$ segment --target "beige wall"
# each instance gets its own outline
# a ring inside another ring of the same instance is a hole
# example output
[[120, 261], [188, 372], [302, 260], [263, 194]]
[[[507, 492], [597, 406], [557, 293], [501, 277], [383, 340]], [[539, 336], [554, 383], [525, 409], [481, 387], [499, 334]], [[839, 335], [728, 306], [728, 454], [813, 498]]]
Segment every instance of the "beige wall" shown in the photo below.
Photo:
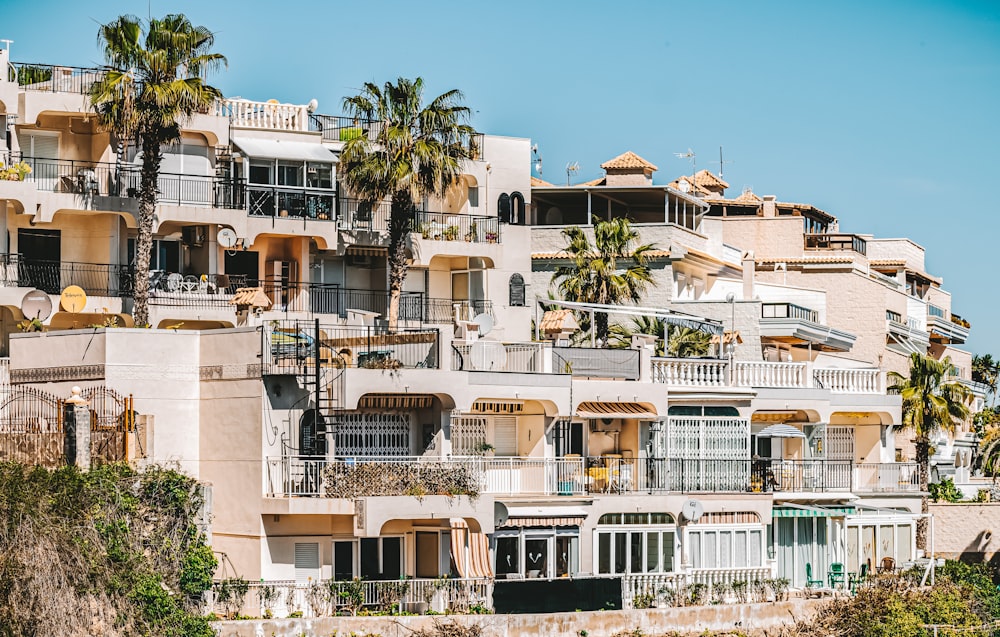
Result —
[[737, 248], [744, 252], [751, 251], [757, 258], [801, 256], [804, 252], [803, 238], [804, 232], [803, 217], [787, 216], [779, 217], [725, 217], [723, 225], [723, 242]]
[[924, 271], [925, 267], [924, 262], [925, 251], [923, 247], [909, 239], [903, 238], [866, 238], [866, 250], [868, 258], [872, 260], [894, 260], [901, 259], [906, 261], [906, 267], [917, 270]]
[[934, 516], [934, 549], [937, 556], [952, 559], [962, 559], [966, 561], [987, 561], [995, 563], [997, 553], [1000, 549], [1000, 503], [931, 503], [930, 511]]

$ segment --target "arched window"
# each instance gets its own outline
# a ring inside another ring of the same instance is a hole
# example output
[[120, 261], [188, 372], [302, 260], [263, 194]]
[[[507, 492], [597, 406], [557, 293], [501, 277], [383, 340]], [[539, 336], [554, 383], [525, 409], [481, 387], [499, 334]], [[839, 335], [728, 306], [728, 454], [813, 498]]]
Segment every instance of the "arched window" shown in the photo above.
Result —
[[509, 307], [523, 307], [525, 304], [525, 285], [523, 277], [518, 273], [514, 273], [509, 280]]
[[497, 209], [498, 213], [498, 217], [501, 223], [511, 223], [511, 198], [507, 193], [503, 193], [499, 196]]
[[510, 196], [511, 211], [510, 215], [510, 223], [520, 225], [524, 225], [526, 221], [525, 203], [523, 195], [519, 192], [515, 191]]

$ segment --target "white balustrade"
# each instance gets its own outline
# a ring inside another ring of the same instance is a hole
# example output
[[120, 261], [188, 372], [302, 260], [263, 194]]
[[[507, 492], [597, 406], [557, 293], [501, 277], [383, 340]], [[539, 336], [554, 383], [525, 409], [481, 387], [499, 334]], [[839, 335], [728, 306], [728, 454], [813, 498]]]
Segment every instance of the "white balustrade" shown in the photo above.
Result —
[[[639, 596], [650, 598], [657, 607], [688, 604], [687, 589], [693, 585], [704, 585], [703, 603], [708, 604], [715, 595], [714, 588], [721, 586], [720, 596], [730, 603], [739, 601], [737, 595], [732, 592], [732, 583], [743, 582], [749, 585], [744, 589], [749, 593], [752, 582], [763, 582], [774, 576], [770, 566], [704, 569], [694, 569], [683, 572], [656, 574], [631, 574], [622, 576], [623, 608], [634, 608], [634, 599]], [[678, 593], [682, 596], [682, 602], [678, 604]]]
[[860, 493], [875, 492], [912, 492], [919, 491], [919, 476], [917, 463], [859, 463], [854, 466], [853, 490]]
[[815, 385], [835, 393], [849, 393], [878, 394], [882, 393], [880, 370], [869, 368], [822, 368], [814, 370]]
[[736, 361], [734, 372], [734, 385], [744, 387], [791, 388], [804, 388], [809, 386], [808, 369], [808, 363], [800, 362]]
[[308, 111], [305, 105], [284, 104], [272, 102], [263, 102], [239, 99], [228, 98], [215, 102], [215, 115], [228, 118], [232, 126], [236, 127], [291, 131], [308, 131]]
[[652, 362], [652, 381], [677, 386], [721, 387], [728, 385], [727, 372], [728, 361], [722, 360], [687, 359], [653, 358]]
[[[506, 458], [489, 457], [479, 459], [482, 463], [484, 474], [483, 492], [489, 494], [518, 495], [580, 495], [584, 493], [585, 485], [585, 472], [582, 458], [524, 458], [512, 457]], [[453, 459], [458, 462], [463, 459]]]

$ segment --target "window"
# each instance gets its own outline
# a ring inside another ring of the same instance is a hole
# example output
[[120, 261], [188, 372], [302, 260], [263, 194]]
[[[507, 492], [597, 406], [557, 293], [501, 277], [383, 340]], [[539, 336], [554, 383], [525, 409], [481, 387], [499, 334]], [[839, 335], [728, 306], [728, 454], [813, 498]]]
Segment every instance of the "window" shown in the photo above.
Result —
[[601, 516], [596, 533], [596, 572], [602, 574], [645, 573], [668, 573], [674, 570], [676, 531], [673, 517], [665, 513], [614, 513]]
[[307, 165], [307, 181], [306, 185], [311, 188], [333, 189], [332, 165], [323, 163], [309, 162]]
[[504, 530], [497, 531], [495, 542], [495, 571], [497, 578], [549, 578], [575, 575], [579, 570], [579, 529], [568, 528], [526, 528], [520, 531]]
[[470, 186], [468, 190], [468, 200], [470, 208], [479, 208], [479, 188]]
[[372, 580], [398, 580], [405, 574], [404, 567], [403, 538], [391, 536], [375, 538], [363, 538], [359, 540], [334, 540], [333, 545], [333, 559], [332, 570], [334, 579], [339, 581], [352, 579], [356, 577]]
[[514, 273], [509, 280], [509, 306], [514, 307], [523, 307], [525, 304], [525, 285], [524, 278], [518, 273]]
[[695, 568], [744, 568], [761, 566], [761, 546], [763, 535], [763, 529], [761, 526], [743, 527], [688, 530], [688, 557]]
[[452, 270], [452, 300], [460, 300], [481, 301], [487, 299], [486, 292], [486, 264], [483, 258], [472, 257], [468, 259], [467, 269]]
[[302, 162], [297, 162], [279, 161], [277, 164], [277, 185], [301, 187], [304, 183], [302, 177], [303, 166]]
[[308, 582], [309, 580], [318, 581], [320, 578], [320, 569], [319, 544], [315, 542], [309, 543], [297, 543], [294, 544], [294, 560], [295, 578], [296, 582], [301, 583]]
[[249, 171], [249, 182], [255, 184], [273, 184], [272, 174], [273, 163], [266, 160], [251, 160]]

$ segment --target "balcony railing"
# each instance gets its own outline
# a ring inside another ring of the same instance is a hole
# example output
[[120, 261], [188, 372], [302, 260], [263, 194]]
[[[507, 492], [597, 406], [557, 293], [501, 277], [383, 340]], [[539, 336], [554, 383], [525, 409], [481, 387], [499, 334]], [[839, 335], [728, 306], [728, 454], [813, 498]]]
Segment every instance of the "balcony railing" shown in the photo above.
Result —
[[577, 377], [608, 378], [630, 380], [638, 380], [640, 376], [640, 354], [638, 350], [570, 347], [552, 347], [553, 361], [552, 369], [553, 373], [570, 374]]
[[250, 216], [265, 217], [294, 218], [316, 220], [334, 220], [336, 192], [329, 190], [316, 190], [255, 184], [247, 184], [246, 189], [247, 211]]
[[826, 233], [822, 234], [808, 234], [804, 235], [804, 245], [805, 249], [818, 250], [834, 250], [853, 251], [863, 255], [866, 255], [866, 240], [859, 236], [851, 234], [835, 234]]
[[456, 321], [470, 321], [480, 314], [487, 314], [493, 317], [493, 305], [491, 300], [457, 300], [438, 298], [425, 298], [422, 321], [429, 323], [436, 323], [447, 324]]
[[104, 70], [97, 68], [92, 68], [23, 63], [12, 63], [11, 80], [15, 79], [21, 89], [32, 91], [56, 92], [82, 94], [88, 94], [92, 85], [104, 76]]
[[344, 116], [338, 116], [311, 114], [309, 118], [309, 130], [322, 133], [323, 141], [344, 142], [361, 137], [366, 136], [370, 139], [374, 139], [377, 134], [380, 122]]
[[[346, 613], [347, 598], [339, 593], [346, 590], [350, 583], [325, 580], [303, 583], [290, 580], [261, 580], [250, 582], [242, 598], [221, 600], [218, 594], [211, 595], [205, 610], [222, 617], [226, 615], [260, 617], [268, 612], [275, 617], [286, 617], [295, 612], [304, 617], [332, 616]], [[387, 580], [362, 580], [362, 609], [390, 612], [393, 605], [400, 605], [395, 611], [416, 612], [428, 599], [432, 600], [430, 611], [442, 612], [467, 613], [472, 607], [493, 608], [493, 582], [489, 579], [463, 578], [447, 578], [429, 579], [408, 578]]]
[[753, 465], [753, 474], [752, 478], [754, 490], [797, 492], [813, 492], [850, 491], [852, 484], [852, 464], [850, 460], [796, 460], [776, 459], [774, 460], [754, 460]]
[[375, 203], [353, 198], [339, 198], [339, 227], [344, 230], [383, 233], [389, 231], [389, 222], [391, 215], [391, 203], [386, 201]]
[[818, 316], [818, 312], [792, 303], [762, 303], [762, 318], [786, 318], [797, 319], [817, 323], [819, 322]]
[[87, 263], [60, 261], [24, 260], [19, 254], [0, 254], [0, 286], [11, 287], [37, 288], [49, 294], [60, 294], [64, 288], [70, 285], [76, 285], [92, 296], [126, 297], [131, 295], [133, 290], [133, 271], [129, 265]]
[[545, 371], [544, 348], [542, 343], [504, 343], [483, 341], [484, 345], [476, 347], [470, 344], [452, 344], [452, 370], [459, 370], [536, 373]]
[[730, 376], [730, 363], [724, 359], [672, 358], [652, 358], [652, 381], [680, 387], [744, 387], [797, 388], [816, 387], [838, 393], [857, 393], [880, 394], [884, 391], [881, 371], [873, 368], [813, 368], [811, 363], [801, 362], [735, 361]]
[[424, 239], [447, 241], [461, 241], [477, 243], [500, 243], [501, 239], [499, 218], [495, 217], [476, 216], [451, 213], [418, 212], [415, 213], [413, 231], [420, 234]]
[[890, 310], [886, 310], [886, 319], [895, 323], [900, 324], [905, 324], [903, 320], [902, 314], [898, 312]]
[[[440, 358], [438, 330], [412, 329], [389, 330], [383, 327], [344, 327], [336, 325], [319, 325], [319, 355], [321, 364], [338, 367], [392, 370], [415, 368], [438, 368]], [[312, 365], [316, 357], [315, 325], [313, 321], [282, 320], [269, 322], [264, 334], [262, 358], [265, 374], [297, 374], [302, 372], [303, 367]]]
[[859, 492], [912, 492], [919, 491], [919, 475], [917, 463], [859, 463], [854, 465], [853, 490]]
[[210, 274], [185, 274], [154, 270], [150, 274], [150, 283], [149, 304], [158, 306], [196, 308], [234, 309], [230, 302], [237, 289], [246, 287], [252, 282], [244, 275]]
[[214, 115], [228, 118], [232, 127], [290, 131], [305, 131], [309, 129], [308, 111], [306, 105], [297, 105], [255, 101], [232, 98], [217, 100], [214, 106]]

